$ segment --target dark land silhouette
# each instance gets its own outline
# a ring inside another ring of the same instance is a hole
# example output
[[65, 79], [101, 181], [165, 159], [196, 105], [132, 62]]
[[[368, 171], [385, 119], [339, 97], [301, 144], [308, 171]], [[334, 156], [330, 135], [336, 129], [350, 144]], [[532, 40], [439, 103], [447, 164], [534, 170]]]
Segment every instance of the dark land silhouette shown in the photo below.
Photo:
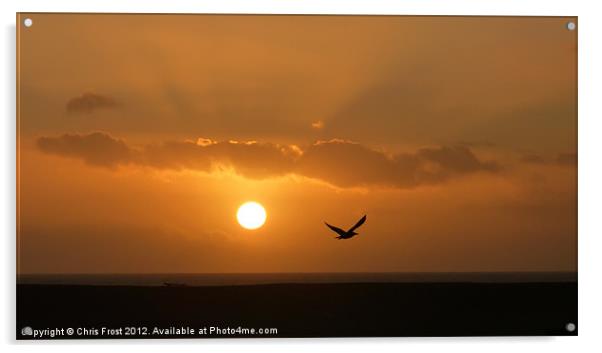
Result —
[[[18, 284], [17, 289], [17, 339], [32, 338], [21, 336], [21, 328], [28, 326], [35, 328], [88, 328], [140, 326], [165, 328], [187, 326], [195, 328], [214, 326], [220, 327], [277, 328], [278, 334], [262, 335], [194, 335], [130, 336], [121, 338], [260, 337], [332, 337], [377, 336], [475, 336], [508, 335], [576, 335], [578, 331], [568, 332], [565, 325], [577, 322], [577, 282], [507, 283], [467, 283], [342, 283], [274, 284], [230, 286], [135, 286], [54, 285]], [[120, 338], [104, 336], [96, 338]]]

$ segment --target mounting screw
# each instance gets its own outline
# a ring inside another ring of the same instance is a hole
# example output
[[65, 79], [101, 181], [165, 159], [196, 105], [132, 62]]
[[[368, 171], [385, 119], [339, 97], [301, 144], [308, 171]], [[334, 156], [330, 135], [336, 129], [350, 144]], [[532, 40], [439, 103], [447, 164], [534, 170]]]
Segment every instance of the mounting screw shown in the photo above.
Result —
[[573, 323], [567, 323], [565, 327], [568, 332], [574, 332], [576, 328], [576, 325]]
[[566, 26], [569, 31], [572, 31], [576, 29], [576, 25], [575, 23], [571, 21], [572, 22], [568, 22]]
[[30, 18], [26, 18], [23, 22], [23, 24], [27, 27], [31, 27], [33, 23], [32, 19]]

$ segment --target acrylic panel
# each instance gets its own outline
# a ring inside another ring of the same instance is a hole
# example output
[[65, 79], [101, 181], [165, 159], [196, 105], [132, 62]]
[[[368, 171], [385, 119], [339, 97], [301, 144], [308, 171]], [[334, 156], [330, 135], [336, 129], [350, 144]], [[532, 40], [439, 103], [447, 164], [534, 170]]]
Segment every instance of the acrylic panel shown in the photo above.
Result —
[[110, 14], [22, 13], [17, 15], [17, 171], [17, 339], [37, 339], [440, 336], [577, 335], [577, 17], [548, 17]]

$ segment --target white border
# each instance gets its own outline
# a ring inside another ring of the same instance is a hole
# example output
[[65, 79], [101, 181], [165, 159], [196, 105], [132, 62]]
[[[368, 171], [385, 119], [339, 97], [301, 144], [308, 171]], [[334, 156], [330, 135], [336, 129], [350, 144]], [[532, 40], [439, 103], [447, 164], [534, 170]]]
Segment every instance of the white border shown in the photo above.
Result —
[[[602, 172], [599, 151], [602, 151], [601, 125], [602, 65], [602, 13], [596, 1], [514, 0], [337, 0], [212, 0], [208, 1], [74, 0], [24, 0], [18, 1], [4, 0], [0, 2], [2, 23], [2, 83], [0, 87], [0, 105], [4, 110], [2, 122], [0, 144], [2, 151], [0, 155], [2, 197], [0, 207], [0, 224], [3, 230], [2, 235], [0, 298], [0, 340], [8, 352], [42, 350], [61, 352], [81, 352], [83, 344], [89, 345], [86, 350], [102, 352], [108, 349], [118, 351], [135, 350], [149, 352], [164, 352], [167, 348], [182, 351], [208, 350], [212, 351], [291, 352], [309, 351], [362, 352], [368, 349], [377, 349], [384, 352], [396, 352], [400, 350], [466, 352], [506, 352], [510, 350], [545, 350], [549, 352], [588, 351], [600, 351], [601, 286], [597, 269], [602, 268], [600, 210]], [[82, 341], [54, 342], [46, 344], [14, 342], [15, 166], [15, 15], [16, 11], [25, 12], [132, 12], [157, 13], [225, 13], [392, 14], [421, 15], [547, 15], [579, 16], [579, 253], [579, 337], [541, 338], [428, 338], [354, 339], [219, 340], [141, 341]], [[167, 347], [176, 344], [175, 348]]]

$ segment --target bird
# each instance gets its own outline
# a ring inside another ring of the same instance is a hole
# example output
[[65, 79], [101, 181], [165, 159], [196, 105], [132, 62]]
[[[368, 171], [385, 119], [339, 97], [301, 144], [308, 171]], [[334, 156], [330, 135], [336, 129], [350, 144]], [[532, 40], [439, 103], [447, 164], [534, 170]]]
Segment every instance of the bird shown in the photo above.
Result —
[[325, 222], [326, 226], [328, 227], [339, 235], [339, 236], [335, 238], [339, 240], [342, 239], [348, 239], [358, 234], [354, 231], [358, 228], [366, 221], [367, 217], [365, 214], [355, 225], [348, 230], [346, 231], [337, 227], [331, 225]]

